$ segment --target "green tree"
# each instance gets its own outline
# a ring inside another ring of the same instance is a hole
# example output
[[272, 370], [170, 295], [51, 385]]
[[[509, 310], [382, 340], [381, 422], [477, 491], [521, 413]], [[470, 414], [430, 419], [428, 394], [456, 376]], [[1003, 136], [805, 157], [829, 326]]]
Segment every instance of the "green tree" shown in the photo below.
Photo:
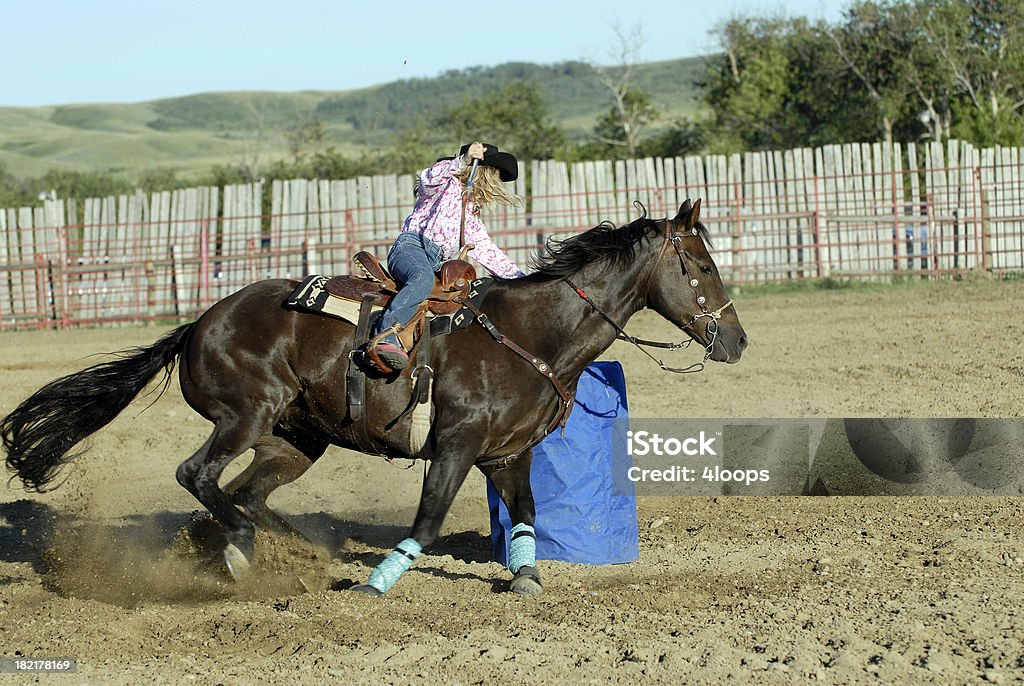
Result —
[[614, 159], [636, 157], [640, 149], [642, 133], [656, 118], [656, 111], [648, 92], [636, 89], [629, 89], [620, 94], [613, 94], [613, 101], [610, 107], [597, 121], [592, 131], [592, 144], [590, 148], [602, 156]]
[[36, 196], [29, 193], [25, 184], [14, 176], [10, 174], [4, 164], [0, 161], [0, 208], [6, 208], [29, 205], [36, 201]]
[[592, 131], [592, 141], [583, 147], [602, 156], [636, 158], [645, 129], [658, 119], [658, 113], [648, 92], [638, 87], [635, 83], [640, 46], [644, 44], [641, 26], [637, 25], [627, 32], [619, 26], [614, 29], [617, 39], [618, 53], [614, 57], [614, 65], [608, 67], [594, 66], [594, 75], [610, 98], [610, 106], [597, 121]]
[[139, 188], [147, 192], [160, 191], [184, 187], [197, 184], [195, 180], [191, 180], [187, 182], [178, 179], [176, 174], [173, 170], [156, 169], [143, 172], [137, 179], [134, 185]]
[[837, 27], [822, 28], [840, 61], [871, 103], [875, 113], [879, 137], [888, 144], [892, 145], [896, 124], [906, 112], [908, 99], [913, 103], [906, 74], [915, 32], [900, 20], [908, 16], [894, 11], [894, 3], [878, 3], [868, 0], [855, 3], [846, 12], [845, 21]]
[[664, 131], [642, 141], [638, 149], [638, 155], [642, 157], [681, 157], [699, 153], [704, 150], [708, 142], [707, 125], [681, 118]]
[[300, 162], [309, 157], [323, 152], [326, 139], [326, 134], [323, 123], [318, 117], [311, 117], [301, 122], [287, 133], [287, 139], [289, 151], [295, 161]]
[[40, 191], [54, 191], [58, 198], [74, 198], [79, 200], [92, 197], [99, 197], [129, 193], [134, 190], [134, 184], [128, 181], [104, 172], [80, 172], [55, 169], [51, 169], [36, 181]]
[[[928, 137], [938, 142], [950, 138], [952, 123], [953, 82], [943, 73], [941, 56], [927, 29], [928, 13], [931, 3], [917, 2], [893, 2], [886, 9], [893, 16], [888, 25], [904, 42], [905, 57], [902, 62], [902, 76], [909, 90], [915, 96], [912, 103], [908, 103], [907, 118], [916, 117], [926, 129]], [[904, 129], [901, 139], [909, 139]]]
[[953, 90], [953, 135], [985, 145], [998, 143], [1010, 145], [1019, 145], [1024, 133], [1024, 4], [1018, 0], [979, 0], [970, 4], [951, 0], [935, 0], [920, 3], [923, 18], [921, 25], [934, 52], [934, 58]]
[[865, 100], [844, 76], [845, 68], [837, 61], [820, 24], [809, 24], [805, 18], [789, 19], [778, 17], [749, 17], [729, 20], [716, 29], [724, 51], [708, 58], [704, 100], [713, 114], [709, 139], [711, 148], [720, 152], [788, 147], [863, 139], [865, 126]]
[[[744, 149], [769, 149], [877, 139], [890, 136], [907, 121], [906, 88], [891, 74], [893, 60], [878, 50], [868, 19], [851, 15], [847, 23], [835, 28], [822, 22], [810, 23], [805, 18], [755, 17], [732, 19], [717, 29], [724, 51], [709, 58], [705, 87], [705, 102], [713, 113], [710, 146], [717, 151], [728, 152]], [[911, 120], [922, 126], [914, 114]]]
[[254, 170], [247, 164], [240, 164], [236, 165], [218, 165], [214, 167], [200, 179], [203, 185], [209, 185], [221, 187], [232, 184], [240, 184], [253, 182], [259, 178], [258, 170]]
[[421, 126], [408, 129], [400, 133], [396, 141], [391, 145], [373, 154], [369, 154], [364, 158], [367, 164], [382, 171], [372, 173], [411, 173], [427, 167], [435, 161], [439, 154], [436, 144], [427, 139], [426, 128]]
[[723, 51], [709, 59], [704, 101], [714, 113], [712, 147], [721, 150], [772, 148], [864, 140], [942, 140], [952, 135], [983, 145], [1018, 145], [1024, 136], [1024, 4], [1019, 0], [981, 0], [969, 4], [956, 0], [857, 0], [835, 26], [798, 19], [748, 17], [731, 20], [718, 28]]
[[[496, 91], [491, 91], [475, 97], [468, 96], [456, 105], [446, 107], [431, 127], [436, 137], [452, 142], [457, 141], [465, 143], [475, 139], [493, 143], [516, 154], [521, 159], [550, 159], [565, 142], [564, 132], [552, 119], [536, 84], [525, 81], [515, 81]], [[423, 139], [429, 138], [425, 133], [421, 133]]]
[[788, 65], [784, 43], [786, 26], [782, 19], [738, 18], [727, 21], [715, 29], [724, 50], [708, 59], [704, 100], [714, 114], [715, 147], [720, 151], [772, 147], [777, 142], [776, 119], [783, 106], [789, 87], [786, 76]]

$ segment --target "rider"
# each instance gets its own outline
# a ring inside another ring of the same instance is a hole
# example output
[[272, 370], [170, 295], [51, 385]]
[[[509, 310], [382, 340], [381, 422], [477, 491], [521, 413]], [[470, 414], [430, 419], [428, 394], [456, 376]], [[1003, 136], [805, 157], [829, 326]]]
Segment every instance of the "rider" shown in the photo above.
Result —
[[[430, 167], [419, 172], [416, 183], [416, 203], [389, 252], [387, 262], [388, 269], [401, 287], [381, 316], [377, 329], [380, 333], [404, 325], [413, 317], [418, 306], [430, 294], [436, 273], [444, 261], [457, 257], [460, 249], [460, 230], [463, 214], [463, 200], [472, 170], [472, 160], [479, 160], [466, 206], [464, 234], [466, 243], [475, 245], [474, 258], [494, 275], [503, 278], [517, 278], [525, 274], [492, 240], [480, 216], [480, 210], [490, 204], [519, 205], [523, 200], [507, 191], [502, 182], [514, 181], [519, 174], [516, 158], [492, 145], [475, 142], [461, 147], [458, 157], [443, 157]], [[380, 340], [370, 354], [390, 369], [380, 371], [399, 371], [408, 365], [408, 356], [394, 332]]]

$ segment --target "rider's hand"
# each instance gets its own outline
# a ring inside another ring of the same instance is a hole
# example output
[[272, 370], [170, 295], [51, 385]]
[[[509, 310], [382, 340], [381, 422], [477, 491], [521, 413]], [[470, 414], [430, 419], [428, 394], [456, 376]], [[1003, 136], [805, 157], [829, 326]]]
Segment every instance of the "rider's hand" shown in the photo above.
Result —
[[478, 160], [482, 160], [484, 156], [484, 145], [479, 142], [475, 142], [470, 145], [466, 155], [467, 161], [468, 163], [475, 159]]

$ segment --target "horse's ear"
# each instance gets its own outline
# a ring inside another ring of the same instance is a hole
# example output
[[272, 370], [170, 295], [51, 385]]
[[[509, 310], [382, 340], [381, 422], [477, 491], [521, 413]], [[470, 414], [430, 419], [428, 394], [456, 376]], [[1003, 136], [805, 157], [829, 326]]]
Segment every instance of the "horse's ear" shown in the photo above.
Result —
[[695, 203], [691, 203], [690, 199], [686, 199], [680, 207], [679, 211], [673, 221], [683, 226], [685, 231], [690, 231], [698, 223], [701, 203], [701, 199], [699, 197]]

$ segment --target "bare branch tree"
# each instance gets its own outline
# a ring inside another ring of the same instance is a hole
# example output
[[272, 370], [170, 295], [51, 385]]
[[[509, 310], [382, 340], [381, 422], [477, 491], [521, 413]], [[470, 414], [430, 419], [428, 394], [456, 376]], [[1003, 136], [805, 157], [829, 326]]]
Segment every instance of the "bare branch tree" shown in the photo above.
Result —
[[247, 100], [246, 104], [252, 123], [252, 129], [255, 135], [252, 139], [247, 138], [244, 147], [240, 169], [250, 179], [256, 178], [259, 172], [261, 152], [268, 147], [267, 142], [267, 129], [266, 118], [267, 102], [261, 97], [258, 104], [251, 99]]
[[640, 25], [634, 25], [628, 32], [617, 26], [613, 27], [617, 40], [617, 49], [612, 66], [593, 66], [598, 79], [610, 95], [612, 103], [610, 113], [613, 120], [614, 128], [622, 131], [621, 137], [597, 130], [593, 135], [601, 144], [624, 147], [629, 156], [635, 156], [642, 131], [655, 117], [654, 109], [646, 93], [639, 94], [633, 83], [639, 61], [639, 52], [642, 45], [642, 31]]

